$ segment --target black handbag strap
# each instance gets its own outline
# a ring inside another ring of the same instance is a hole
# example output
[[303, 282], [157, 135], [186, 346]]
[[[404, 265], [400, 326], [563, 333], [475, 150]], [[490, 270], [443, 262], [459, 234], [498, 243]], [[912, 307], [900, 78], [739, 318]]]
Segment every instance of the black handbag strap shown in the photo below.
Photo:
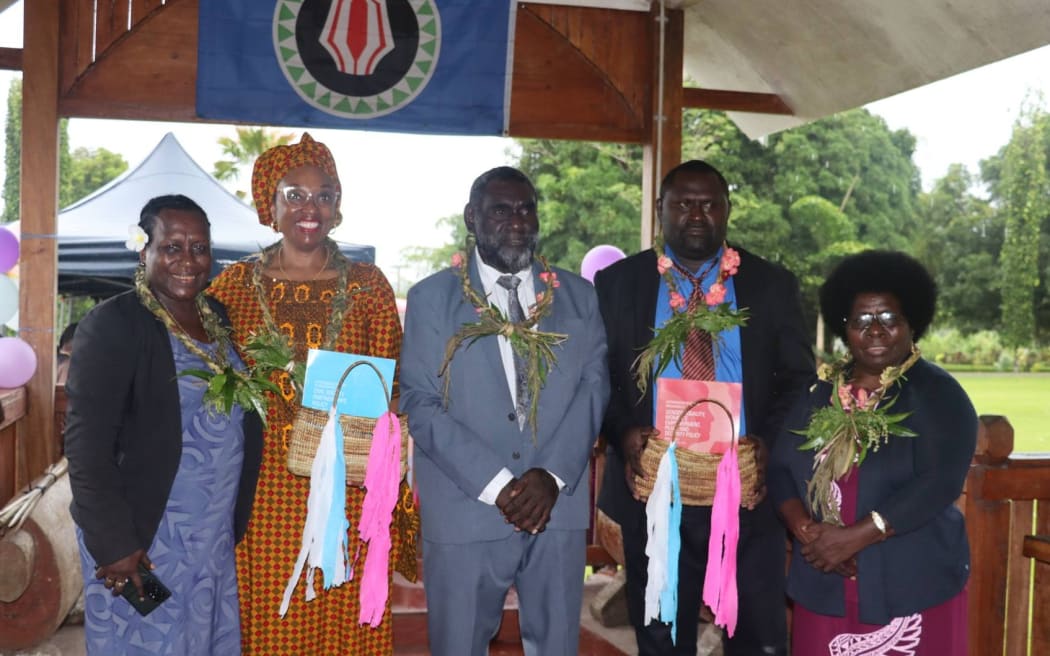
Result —
[[344, 382], [352, 370], [359, 366], [364, 365], [373, 370], [382, 385], [385, 397], [387, 401], [388, 408], [391, 401], [391, 396], [389, 388], [382, 374], [375, 365], [365, 360], [360, 360], [351, 364], [344, 372], [338, 382], [332, 402], [332, 412], [336, 409]]

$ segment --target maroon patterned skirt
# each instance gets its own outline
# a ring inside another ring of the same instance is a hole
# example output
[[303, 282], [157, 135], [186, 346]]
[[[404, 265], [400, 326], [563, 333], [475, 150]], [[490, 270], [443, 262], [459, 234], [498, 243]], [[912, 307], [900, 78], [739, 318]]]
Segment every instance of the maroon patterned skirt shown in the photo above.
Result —
[[[797, 656], [967, 656], [967, 592], [965, 588], [958, 595], [939, 605], [909, 616], [895, 618], [885, 625], [866, 624], [859, 621], [859, 600], [857, 580], [845, 579], [845, 617], [823, 615], [812, 612], [796, 602], [794, 606], [792, 629], [792, 655]], [[837, 482], [841, 493], [841, 513], [843, 521], [848, 525], [855, 521], [859, 471], [855, 469]]]

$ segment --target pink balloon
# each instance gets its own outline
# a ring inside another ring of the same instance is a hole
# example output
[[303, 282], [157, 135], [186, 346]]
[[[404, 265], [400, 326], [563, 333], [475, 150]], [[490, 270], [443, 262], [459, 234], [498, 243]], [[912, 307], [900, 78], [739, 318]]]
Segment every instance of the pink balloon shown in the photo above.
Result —
[[620, 249], [611, 245], [599, 245], [588, 251], [583, 258], [581, 264], [581, 276], [593, 284], [595, 273], [626, 257], [624, 252]]
[[28, 382], [35, 372], [37, 365], [37, 357], [32, 348], [24, 341], [17, 337], [0, 338], [0, 388], [13, 388], [20, 387]]
[[13, 267], [17, 261], [19, 256], [19, 243], [17, 237], [10, 231], [0, 225], [0, 273], [5, 273]]

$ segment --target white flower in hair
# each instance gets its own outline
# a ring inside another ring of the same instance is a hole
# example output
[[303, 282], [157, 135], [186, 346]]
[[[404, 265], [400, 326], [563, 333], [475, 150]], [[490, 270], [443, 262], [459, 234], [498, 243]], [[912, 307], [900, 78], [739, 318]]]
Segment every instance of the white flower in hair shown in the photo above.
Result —
[[128, 227], [129, 238], [125, 243], [126, 248], [131, 251], [140, 252], [144, 249], [148, 241], [148, 235], [138, 224], [133, 224]]

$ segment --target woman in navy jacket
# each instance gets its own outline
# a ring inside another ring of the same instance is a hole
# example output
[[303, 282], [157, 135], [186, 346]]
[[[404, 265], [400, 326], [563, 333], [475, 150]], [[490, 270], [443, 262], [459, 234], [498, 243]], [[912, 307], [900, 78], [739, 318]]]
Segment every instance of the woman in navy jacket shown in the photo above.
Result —
[[[966, 584], [969, 573], [969, 549], [963, 516], [953, 504], [961, 493], [976, 443], [977, 419], [972, 404], [958, 383], [941, 369], [922, 359], [915, 345], [933, 319], [937, 287], [922, 265], [904, 253], [870, 251], [845, 258], [821, 288], [821, 311], [833, 331], [849, 348], [848, 358], [836, 368], [824, 368], [820, 382], [793, 407], [771, 457], [769, 491], [794, 539], [788, 579], [788, 594], [794, 601], [792, 653], [841, 655], [879, 653], [966, 655]], [[855, 428], [878, 416], [889, 424], [888, 437]], [[840, 428], [840, 440], [831, 439]]]

